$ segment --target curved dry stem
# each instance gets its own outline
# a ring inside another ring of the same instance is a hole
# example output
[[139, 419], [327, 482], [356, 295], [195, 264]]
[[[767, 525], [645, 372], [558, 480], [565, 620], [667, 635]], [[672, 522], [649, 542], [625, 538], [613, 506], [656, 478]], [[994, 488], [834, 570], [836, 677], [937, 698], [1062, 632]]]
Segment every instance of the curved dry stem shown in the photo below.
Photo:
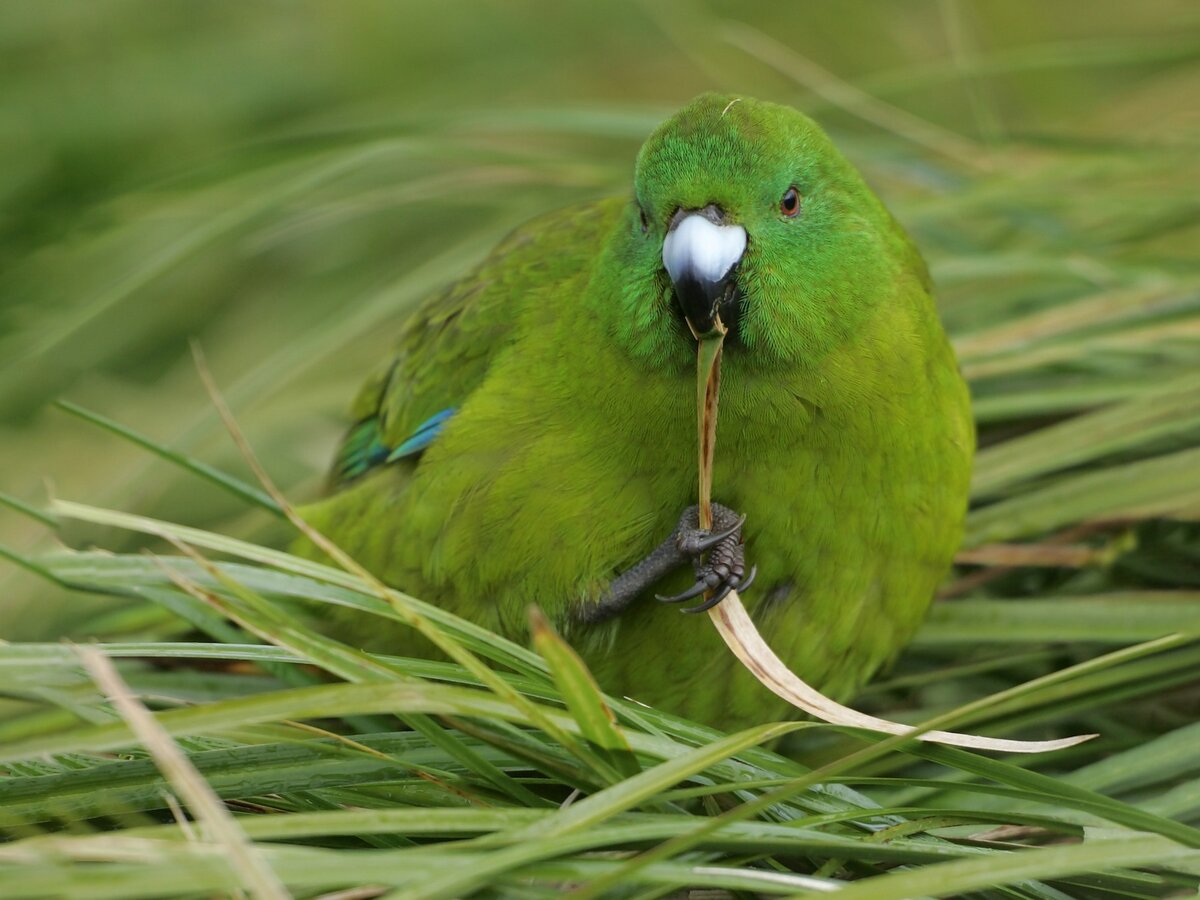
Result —
[[[764, 686], [792, 705], [824, 721], [834, 724], [858, 727], [896, 735], [918, 732], [917, 728], [862, 713], [833, 701], [810, 686], [791, 671], [766, 643], [734, 590], [721, 603], [709, 611], [710, 618], [728, 647], [746, 667]], [[1050, 741], [1028, 741], [992, 738], [953, 732], [932, 730], [914, 734], [915, 740], [952, 745], [973, 749], [1011, 752], [1040, 753], [1064, 749], [1094, 738], [1096, 734], [1080, 735]]]

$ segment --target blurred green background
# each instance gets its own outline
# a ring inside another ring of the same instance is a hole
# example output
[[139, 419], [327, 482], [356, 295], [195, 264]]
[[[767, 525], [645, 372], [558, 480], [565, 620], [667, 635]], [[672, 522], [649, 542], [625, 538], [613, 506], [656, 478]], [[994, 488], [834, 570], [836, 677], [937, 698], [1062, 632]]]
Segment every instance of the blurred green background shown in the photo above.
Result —
[[[1098, 314], [1124, 302], [1158, 332], [1090, 387], [1108, 400], [1135, 395], [1145, 375], [1135, 362], [1153, 355], [1156, 379], [1195, 366], [1200, 350], [1196, 260], [1200, 234], [1200, 2], [1062, 2], [651, 2], [151, 2], [147, 0], [10, 0], [0, 6], [0, 490], [34, 506], [54, 495], [246, 534], [265, 526], [218, 490], [50, 406], [67, 397], [179, 450], [245, 475], [195, 374], [188, 339], [198, 340], [252, 443], [291, 497], [312, 498], [343, 427], [345, 407], [413, 303], [482, 256], [506, 229], [542, 210], [628, 189], [634, 153], [654, 124], [699, 91], [716, 87], [794, 104], [820, 120], [914, 233], [931, 262], [948, 324], [969, 351], [971, 335], [1025, 308], [1095, 296]], [[84, 630], [102, 602], [56, 591], [13, 566], [0, 567], [0, 638], [31, 639]], [[988, 369], [974, 372], [983, 424], [1010, 429], [1005, 408], [1048, 415], [1088, 362], [1082, 350], [1059, 381], [987, 383]], [[0, 542], [26, 553], [49, 544], [49, 532], [17, 512], [0, 511]], [[64, 536], [74, 544], [94, 537], [78, 529]]]

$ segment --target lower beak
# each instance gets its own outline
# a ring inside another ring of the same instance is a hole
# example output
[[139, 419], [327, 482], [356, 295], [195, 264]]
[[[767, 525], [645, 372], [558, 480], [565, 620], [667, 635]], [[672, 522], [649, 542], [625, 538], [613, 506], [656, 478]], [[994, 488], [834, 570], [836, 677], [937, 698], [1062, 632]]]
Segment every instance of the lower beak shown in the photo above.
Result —
[[663, 263], [672, 281], [677, 299], [692, 331], [697, 336], [702, 336], [712, 331], [722, 305], [728, 305], [735, 299], [737, 292], [736, 273], [746, 246], [746, 231], [739, 225], [723, 224], [720, 212], [711, 207], [677, 216], [663, 244]]
[[713, 330], [722, 306], [726, 305], [733, 299], [737, 288], [734, 268], [716, 282], [687, 276], [673, 282], [676, 296], [687, 322], [696, 337], [704, 336]]

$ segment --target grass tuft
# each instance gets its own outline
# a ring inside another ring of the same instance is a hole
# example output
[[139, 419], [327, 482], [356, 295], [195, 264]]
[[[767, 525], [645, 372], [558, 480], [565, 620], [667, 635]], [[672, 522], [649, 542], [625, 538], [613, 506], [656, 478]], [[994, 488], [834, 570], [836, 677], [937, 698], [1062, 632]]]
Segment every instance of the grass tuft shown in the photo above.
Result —
[[[553, 18], [498, 14], [489, 4], [344, 5], [307, 18], [218, 0], [206, 10], [103, 1], [67, 16], [57, 4], [0, 5], [0, 131], [0, 420], [0, 688], [0, 897], [384, 896], [658, 896], [698, 887], [759, 896], [833, 892], [856, 898], [943, 896], [1044, 900], [1190, 896], [1200, 880], [1200, 275], [1200, 137], [1193, 112], [1200, 85], [1200, 17], [1179, 4], [902, 4], [863, 0], [862, 8], [749, 1], [734, 9], [690, 0], [564, 5]], [[508, 229], [537, 212], [627, 190], [634, 152], [651, 126], [690, 96], [715, 87], [790, 102], [818, 116], [924, 249], [974, 401], [981, 440], [966, 547], [925, 627], [899, 662], [858, 698], [871, 714], [914, 724], [970, 718], [971, 729], [1042, 740], [1095, 731], [1101, 738], [1053, 755], [997, 758], [803, 721], [726, 735], [599, 691], [566, 644], [541, 622], [531, 647], [517, 645], [364, 576], [283, 553], [286, 501], [314, 495], [357, 385], [414, 303], [476, 261]], [[447, 651], [439, 662], [367, 654], [313, 631], [306, 614], [325, 603], [420, 626]], [[189, 340], [204, 344], [213, 376], [281, 493], [258, 489], [195, 376]]]

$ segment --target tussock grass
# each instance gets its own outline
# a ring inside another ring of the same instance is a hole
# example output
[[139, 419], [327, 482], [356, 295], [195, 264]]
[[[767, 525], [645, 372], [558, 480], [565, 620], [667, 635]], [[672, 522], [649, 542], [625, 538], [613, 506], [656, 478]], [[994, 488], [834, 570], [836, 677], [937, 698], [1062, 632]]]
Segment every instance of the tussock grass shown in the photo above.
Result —
[[[702, 885], [748, 896], [830, 892], [850, 897], [1156, 898], [1194, 894], [1200, 874], [1200, 540], [1200, 129], [1200, 19], [1181, 4], [863, 4], [860, 20], [839, 7], [745, 3], [735, 13], [688, 2], [564, 7], [559, 19], [498, 17], [481, 4], [337, 7], [310, 21], [263, 7], [228, 17], [103, 1], [81, 10], [17, 3], [0, 10], [8, 82], [0, 92], [0, 123], [13, 123], [0, 172], [0, 464], [6, 508], [0, 524], [0, 718], [0, 896], [125, 898], [175, 896], [556, 896], [568, 885], [585, 895], [649, 897]], [[531, 647], [517, 646], [415, 599], [279, 551], [288, 534], [275, 502], [254, 484], [195, 377], [186, 338], [197, 335], [252, 445], [290, 497], [312, 496], [342, 423], [340, 411], [408, 308], [477, 259], [504, 230], [540, 210], [626, 189], [633, 152], [650, 126], [691, 94], [714, 85], [797, 103], [823, 120], [925, 249], [973, 397], [982, 440], [962, 561], [911, 649], [857, 701], [871, 712], [915, 724], [971, 706], [953, 725], [1000, 736], [1043, 738], [1096, 731], [1101, 739], [1048, 757], [993, 757], [800, 722], [723, 735], [597, 690], [564, 643], [542, 623]], [[338, 603], [433, 628], [465, 664], [367, 655], [312, 631], [295, 612], [310, 603]]]

